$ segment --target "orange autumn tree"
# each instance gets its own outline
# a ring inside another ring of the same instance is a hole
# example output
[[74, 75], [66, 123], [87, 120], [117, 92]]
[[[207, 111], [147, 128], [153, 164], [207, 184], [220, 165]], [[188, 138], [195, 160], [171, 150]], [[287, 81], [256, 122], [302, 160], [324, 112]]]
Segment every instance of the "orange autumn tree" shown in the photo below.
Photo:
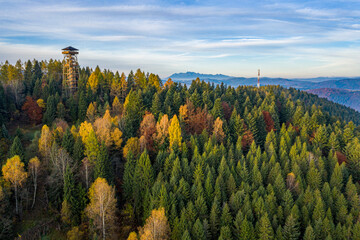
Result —
[[173, 80], [170, 78], [168, 78], [168, 79], [165, 83], [163, 87], [165, 87], [163, 88], [169, 87], [174, 84]]
[[11, 183], [13, 187], [15, 192], [16, 211], [17, 215], [19, 213], [18, 200], [18, 189], [22, 186], [25, 181], [27, 177], [27, 173], [24, 169], [24, 164], [25, 163], [21, 162], [19, 155], [15, 155], [14, 157], [7, 159], [7, 160], [6, 164], [2, 166], [2, 168], [3, 178], [7, 181]]
[[106, 239], [109, 235], [110, 237], [113, 230], [115, 221], [116, 221], [116, 207], [115, 188], [111, 186], [107, 183], [106, 179], [102, 178], [97, 178], [91, 186], [89, 190], [89, 198], [90, 202], [86, 208], [86, 213], [89, 218], [93, 220], [93, 222], [95, 229], [100, 231], [100, 235], [102, 236], [102, 239]]
[[225, 137], [225, 134], [223, 130], [223, 122], [219, 117], [215, 120], [213, 134], [218, 142], [222, 142]]
[[140, 125], [140, 132], [143, 138], [143, 141], [140, 142], [144, 142], [144, 147], [149, 151], [153, 151], [154, 137], [154, 135], [156, 131], [156, 123], [154, 115], [152, 113], [146, 112]]
[[166, 114], [164, 115], [163, 115], [160, 121], [156, 125], [156, 141], [159, 148], [165, 148], [167, 139], [169, 134], [168, 130], [169, 126], [169, 124], [168, 115]]
[[160, 209], [156, 209], [152, 210], [151, 216], [147, 219], [145, 224], [143, 228], [141, 228], [139, 233], [140, 237], [140, 240], [164, 240], [169, 239], [170, 233], [170, 227], [167, 218], [165, 214], [165, 209], [163, 208], [158, 208]]
[[30, 120], [36, 124], [40, 123], [42, 118], [42, 109], [32, 97], [28, 96], [27, 95], [26, 100], [22, 107], [22, 110], [26, 112], [29, 119]]

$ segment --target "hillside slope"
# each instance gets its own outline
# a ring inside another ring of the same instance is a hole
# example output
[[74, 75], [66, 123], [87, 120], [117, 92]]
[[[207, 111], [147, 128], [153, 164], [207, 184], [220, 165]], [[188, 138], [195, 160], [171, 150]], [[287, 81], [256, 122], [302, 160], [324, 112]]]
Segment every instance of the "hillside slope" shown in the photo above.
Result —
[[317, 89], [312, 89], [307, 91], [307, 92], [318, 95], [320, 97], [325, 98], [329, 100], [352, 108], [360, 112], [360, 91], [354, 91], [342, 89], [332, 88], [321, 88]]

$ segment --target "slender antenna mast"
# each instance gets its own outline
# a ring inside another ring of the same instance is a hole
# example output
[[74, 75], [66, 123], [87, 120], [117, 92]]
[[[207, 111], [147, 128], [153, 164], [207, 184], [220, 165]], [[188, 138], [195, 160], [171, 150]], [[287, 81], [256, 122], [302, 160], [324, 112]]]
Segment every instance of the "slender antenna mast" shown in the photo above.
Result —
[[260, 88], [260, 69], [258, 69], [258, 80], [257, 87]]

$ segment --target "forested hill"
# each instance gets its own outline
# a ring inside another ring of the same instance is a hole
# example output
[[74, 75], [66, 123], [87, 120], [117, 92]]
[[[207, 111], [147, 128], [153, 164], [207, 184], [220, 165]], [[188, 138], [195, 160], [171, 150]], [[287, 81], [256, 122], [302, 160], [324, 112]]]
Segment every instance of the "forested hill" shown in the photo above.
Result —
[[195, 80], [189, 87], [169, 80], [163, 83], [157, 75], [137, 71], [128, 75], [107, 70], [82, 68], [77, 92], [69, 98], [62, 94], [62, 62], [52, 60], [48, 62], [19, 62], [14, 66], [7, 63], [1, 65], [0, 108], [2, 126], [0, 136], [1, 165], [0, 192], [0, 238], [10, 239], [17, 235], [58, 239], [83, 239], [96, 238], [119, 239], [322, 239], [360, 239], [360, 204], [359, 191], [360, 171], [359, 112], [302, 91], [274, 86], [256, 88], [247, 86], [233, 87], [212, 84]]

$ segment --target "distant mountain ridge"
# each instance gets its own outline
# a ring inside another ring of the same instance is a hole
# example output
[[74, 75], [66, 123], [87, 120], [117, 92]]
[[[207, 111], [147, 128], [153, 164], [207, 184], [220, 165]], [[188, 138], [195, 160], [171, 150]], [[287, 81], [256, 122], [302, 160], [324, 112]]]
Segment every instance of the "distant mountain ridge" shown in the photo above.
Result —
[[352, 108], [360, 112], [360, 91], [353, 91], [344, 89], [330, 88], [320, 88], [318, 89], [313, 89], [306, 91], [309, 93], [315, 94], [319, 96], [320, 97], [325, 98], [329, 100]]
[[[356, 90], [360, 90], [360, 77], [349, 78], [335, 77], [302, 78], [289, 79], [285, 78], [277, 78], [261, 77], [260, 81], [261, 85], [280, 85], [284, 87], [292, 87], [303, 90], [321, 88], [335, 88]], [[234, 86], [243, 85], [247, 85], [256, 86], [257, 82], [257, 77], [248, 78], [244, 77], [236, 77], [220, 74], [204, 74], [192, 72], [188, 72], [184, 73], [176, 73], [169, 76], [173, 81], [190, 84], [192, 80], [198, 79], [211, 82], [218, 84], [222, 82], [228, 85]]]
[[[291, 87], [302, 90], [308, 90], [308, 92], [319, 95], [320, 97], [324, 97], [330, 100], [353, 108], [358, 111], [360, 111], [360, 92], [355, 92], [360, 90], [360, 77], [348, 78], [350, 77], [329, 77], [307, 78], [288, 79], [284, 78], [277, 78], [261, 77], [260, 82], [261, 86], [268, 85], [279, 85], [283, 87], [289, 88]], [[235, 87], [240, 85], [255, 86], [257, 85], [257, 77], [250, 78], [229, 76], [221, 74], [204, 74], [192, 72], [188, 72], [184, 73], [176, 73], [171, 75], [170, 77], [173, 81], [191, 85], [191, 81], [197, 78], [204, 81], [219, 84], [223, 83]]]

